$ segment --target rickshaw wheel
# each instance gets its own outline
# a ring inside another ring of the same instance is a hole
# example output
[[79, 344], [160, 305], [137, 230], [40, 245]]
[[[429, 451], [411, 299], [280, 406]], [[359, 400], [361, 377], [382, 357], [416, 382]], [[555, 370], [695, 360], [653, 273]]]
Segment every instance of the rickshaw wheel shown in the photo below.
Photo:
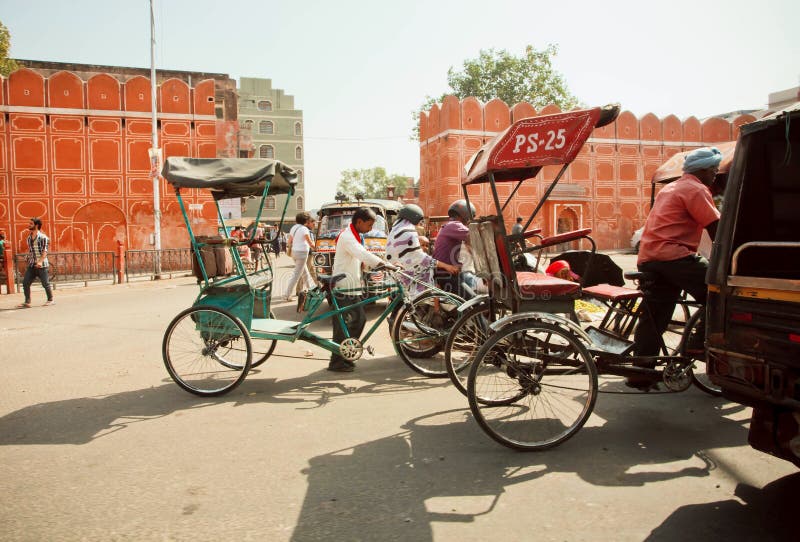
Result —
[[690, 348], [692, 341], [692, 337], [698, 333], [702, 333], [705, 327], [705, 311], [701, 309], [692, 316], [687, 323], [678, 349], [681, 356], [692, 360], [694, 366], [692, 370], [692, 383], [707, 394], [717, 397], [721, 397], [722, 393], [721, 388], [712, 383], [706, 372], [707, 366], [705, 352], [700, 353]]
[[528, 320], [509, 325], [491, 336], [479, 350], [470, 369], [467, 386], [470, 409], [482, 429], [494, 440], [510, 448], [525, 451], [544, 450], [558, 445], [573, 436], [584, 424], [591, 415], [597, 396], [597, 370], [589, 352], [579, 339], [566, 329], [544, 322]]
[[435, 292], [426, 292], [415, 298], [409, 306], [403, 306], [394, 318], [390, 331], [395, 350], [404, 362], [414, 371], [427, 377], [436, 378], [447, 377], [442, 351], [448, 334], [458, 316], [457, 308], [465, 301], [454, 294], [442, 294]]
[[169, 325], [165, 333], [162, 345], [162, 353], [166, 369], [174, 381], [182, 388], [191, 393], [202, 396], [214, 396], [223, 394], [235, 388], [244, 380], [251, 366], [252, 348], [249, 332], [240, 320], [224, 309], [210, 306], [194, 306], [179, 313]]
[[[490, 333], [489, 307], [485, 304], [474, 306], [462, 313], [456, 321], [448, 334], [444, 349], [445, 368], [453, 384], [463, 395], [467, 397], [467, 383], [470, 367], [475, 358], [477, 352], [489, 337]], [[501, 315], [497, 315], [495, 319], [499, 319]]]

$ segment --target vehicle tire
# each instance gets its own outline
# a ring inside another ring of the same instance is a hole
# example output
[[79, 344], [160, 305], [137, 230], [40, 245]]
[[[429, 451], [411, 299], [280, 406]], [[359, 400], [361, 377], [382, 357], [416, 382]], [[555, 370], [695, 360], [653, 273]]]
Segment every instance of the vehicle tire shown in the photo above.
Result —
[[[467, 392], [467, 383], [470, 367], [478, 350], [488, 338], [490, 333], [489, 326], [491, 322], [489, 318], [489, 304], [481, 304], [471, 307], [460, 315], [451, 329], [444, 346], [444, 358], [446, 371], [456, 389], [466, 396]], [[496, 316], [493, 320], [497, 320], [500, 316]]]
[[228, 392], [235, 388], [244, 380], [251, 366], [252, 348], [249, 332], [241, 321], [226, 310], [210, 306], [193, 306], [179, 313], [169, 325], [165, 333], [162, 345], [162, 354], [166, 369], [174, 381], [182, 388], [194, 394], [202, 396], [217, 396]]
[[442, 378], [447, 377], [444, 361], [443, 349], [448, 334], [459, 315], [457, 308], [465, 301], [456, 295], [433, 292], [426, 292], [415, 298], [410, 305], [402, 307], [398, 312], [390, 328], [391, 336], [396, 352], [411, 369], [427, 377]]
[[689, 320], [686, 326], [679, 348], [679, 355], [691, 359], [693, 363], [692, 374], [692, 378], [693, 384], [706, 393], [713, 396], [718, 397], [722, 396], [721, 388], [711, 382], [706, 370], [706, 353], [704, 349], [702, 354], [691, 349], [693, 338], [698, 333], [705, 334], [705, 310], [701, 307]]
[[479, 350], [470, 369], [467, 386], [470, 409], [482, 429], [494, 440], [510, 448], [525, 451], [543, 450], [559, 445], [574, 435], [590, 417], [597, 397], [597, 370], [588, 350], [574, 334], [555, 325], [539, 321], [531, 320], [509, 325], [491, 336]]

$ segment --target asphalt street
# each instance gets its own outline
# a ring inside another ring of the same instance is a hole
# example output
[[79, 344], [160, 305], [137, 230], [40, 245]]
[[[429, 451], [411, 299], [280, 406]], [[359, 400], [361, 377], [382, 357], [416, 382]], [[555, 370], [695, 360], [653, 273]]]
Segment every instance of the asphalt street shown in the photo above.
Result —
[[[788, 540], [800, 483], [797, 468], [747, 446], [748, 408], [692, 390], [677, 394], [629, 394], [618, 377], [601, 377], [601, 393], [590, 421], [574, 438], [548, 452], [519, 454], [490, 440], [472, 419], [465, 398], [445, 379], [426, 379], [412, 372], [395, 356], [385, 325], [374, 339], [375, 356], [365, 355], [352, 374], [326, 372], [327, 352], [301, 343], [280, 343], [273, 358], [252, 372], [240, 387], [220, 398], [199, 398], [180, 389], [165, 372], [161, 354], [162, 338], [169, 321], [194, 300], [198, 289], [192, 277], [170, 280], [56, 289], [56, 305], [45, 308], [42, 289], [34, 289], [34, 308], [15, 309], [22, 295], [0, 296], [0, 383], [0, 540], [190, 540], [194, 541], [243, 540], [407, 540], [412, 541], [563, 540]], [[279, 319], [294, 319], [294, 308], [285, 302], [275, 308]], [[278, 279], [288, 272], [291, 262], [283, 255], [278, 264]], [[634, 256], [614, 255], [624, 268], [634, 268]]]

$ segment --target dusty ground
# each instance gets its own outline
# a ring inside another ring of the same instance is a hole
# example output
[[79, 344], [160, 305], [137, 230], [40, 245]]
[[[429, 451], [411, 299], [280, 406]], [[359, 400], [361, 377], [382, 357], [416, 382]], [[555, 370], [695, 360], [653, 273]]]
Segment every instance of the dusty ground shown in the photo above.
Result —
[[[361, 360], [355, 373], [342, 375], [324, 371], [326, 354], [299, 344], [280, 343], [275, 357], [249, 375], [243, 386], [220, 398], [202, 399], [182, 391], [169, 379], [161, 360], [161, 339], [169, 320], [192, 302], [197, 290], [192, 279], [58, 289], [56, 306], [14, 310], [22, 296], [0, 296], [2, 391], [0, 398], [0, 519], [2, 540], [589, 540], [786, 540], [789, 532], [788, 514], [800, 489], [800, 476], [792, 465], [752, 450], [746, 443], [749, 410], [691, 389], [683, 394], [627, 395], [617, 378], [603, 378], [596, 408], [586, 427], [570, 441], [546, 453], [516, 453], [491, 442], [472, 420], [464, 398], [446, 381], [420, 378], [395, 357], [385, 329], [375, 338], [376, 355]], [[278, 317], [293, 318], [291, 307], [278, 306]], [[45, 301], [40, 289], [33, 294], [36, 304]], [[282, 259], [279, 272], [286, 273], [290, 260]]]

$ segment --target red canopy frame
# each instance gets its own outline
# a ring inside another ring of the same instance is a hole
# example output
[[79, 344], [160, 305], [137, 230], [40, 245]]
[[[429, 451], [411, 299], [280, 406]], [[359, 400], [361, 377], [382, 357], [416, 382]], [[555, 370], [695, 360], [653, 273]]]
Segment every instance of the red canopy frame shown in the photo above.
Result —
[[[544, 165], [564, 165], [534, 210], [524, 227], [526, 231], [546, 201], [567, 168], [577, 155], [595, 128], [604, 126], [614, 121], [620, 113], [620, 107], [617, 103], [607, 106], [521, 119], [486, 143], [466, 164], [462, 187], [465, 199], [470, 200], [466, 188], [472, 184], [490, 183], [498, 215], [500, 216], [525, 180], [535, 177]], [[501, 205], [496, 187], [496, 182], [518, 182], [505, 202]]]

